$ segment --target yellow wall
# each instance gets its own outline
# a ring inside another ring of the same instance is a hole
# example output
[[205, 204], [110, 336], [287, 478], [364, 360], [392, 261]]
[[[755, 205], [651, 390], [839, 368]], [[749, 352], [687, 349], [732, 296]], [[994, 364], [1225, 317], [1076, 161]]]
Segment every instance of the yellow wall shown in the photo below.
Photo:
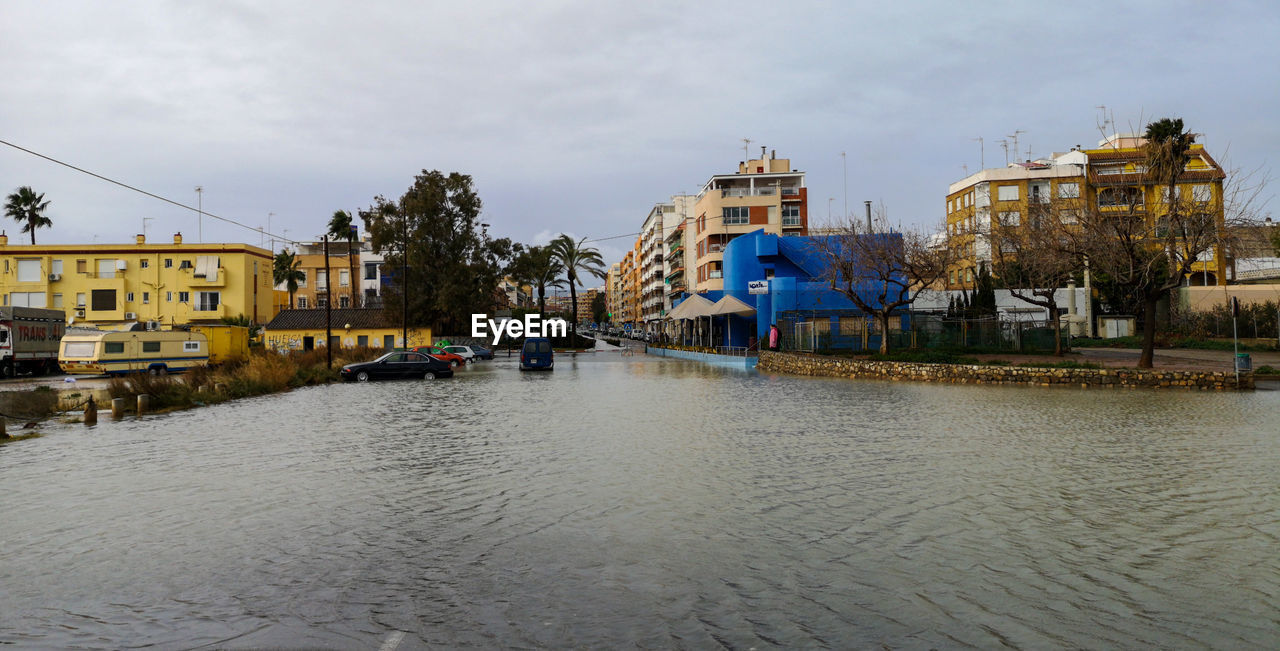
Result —
[[[271, 254], [264, 249], [244, 244], [183, 244], [179, 235], [172, 244], [33, 245], [9, 243], [8, 238], [0, 235], [0, 293], [4, 304], [31, 304], [29, 294], [43, 295], [44, 307], [63, 310], [78, 322], [108, 324], [129, 321], [157, 320], [167, 324], [219, 321], [223, 317], [243, 316], [262, 324], [274, 317]], [[217, 274], [213, 277], [195, 278], [198, 257], [217, 256]], [[93, 290], [115, 290], [112, 309], [94, 310]], [[19, 262], [39, 260], [40, 272], [35, 279], [19, 281]], [[216, 309], [198, 309], [199, 292], [218, 293]], [[84, 308], [78, 307], [77, 294], [84, 294]], [[53, 279], [58, 260], [62, 271]]]
[[[303, 350], [305, 337], [312, 337], [316, 348], [325, 345], [325, 329], [309, 329], [267, 330], [264, 335], [264, 344], [269, 350]], [[341, 347], [350, 348], [359, 345], [359, 337], [367, 336], [367, 346], [374, 348], [384, 348], [384, 338], [389, 335], [394, 337], [394, 347], [404, 347], [401, 328], [357, 328], [347, 329], [335, 326], [332, 330], [333, 336], [341, 337]], [[431, 328], [409, 328], [409, 347], [431, 345], [433, 338]]]

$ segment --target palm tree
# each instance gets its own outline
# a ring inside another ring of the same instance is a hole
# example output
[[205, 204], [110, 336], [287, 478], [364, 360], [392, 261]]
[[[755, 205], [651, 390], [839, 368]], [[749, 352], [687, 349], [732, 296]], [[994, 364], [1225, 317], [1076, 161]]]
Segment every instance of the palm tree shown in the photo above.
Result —
[[517, 285], [529, 285], [536, 288], [539, 302], [539, 316], [545, 318], [545, 296], [547, 288], [562, 286], [564, 281], [559, 278], [563, 268], [549, 246], [542, 247], [534, 246], [521, 252], [508, 268], [508, 273]]
[[554, 257], [563, 268], [571, 294], [572, 312], [572, 326], [575, 332], [578, 321], [578, 309], [576, 297], [576, 287], [581, 274], [593, 275], [598, 278], [604, 278], [606, 274], [602, 257], [597, 248], [584, 246], [586, 241], [585, 237], [575, 243], [572, 238], [565, 234], [561, 234], [548, 245]]
[[37, 228], [43, 228], [51, 227], [52, 223], [50, 219], [43, 214], [50, 202], [44, 200], [44, 194], [35, 192], [30, 186], [23, 186], [8, 196], [5, 206], [5, 215], [23, 224], [22, 232], [31, 234], [32, 245], [36, 244], [35, 232]]
[[348, 243], [349, 277], [349, 283], [351, 298], [351, 307], [359, 307], [358, 300], [357, 283], [354, 265], [355, 236], [356, 232], [352, 225], [353, 220], [351, 214], [344, 210], [337, 210], [333, 215], [329, 223], [328, 235], [332, 238], [345, 239]]
[[1164, 118], [1146, 125], [1144, 151], [1149, 172], [1155, 183], [1168, 188], [1168, 202], [1169, 210], [1175, 210], [1176, 187], [1177, 179], [1183, 172], [1190, 158], [1189, 151], [1195, 140], [1195, 134], [1183, 131], [1184, 127], [1182, 119]]
[[300, 268], [301, 261], [297, 259], [295, 253], [288, 251], [281, 251], [274, 257], [273, 272], [273, 277], [276, 285], [284, 283], [289, 294], [289, 308], [292, 309], [294, 304], [294, 296], [298, 288], [298, 282], [305, 277]]

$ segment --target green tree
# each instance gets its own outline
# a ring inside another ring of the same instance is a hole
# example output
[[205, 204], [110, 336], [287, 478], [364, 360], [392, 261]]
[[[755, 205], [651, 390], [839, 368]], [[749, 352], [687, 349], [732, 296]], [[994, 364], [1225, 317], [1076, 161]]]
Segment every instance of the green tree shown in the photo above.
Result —
[[565, 234], [561, 234], [548, 245], [563, 269], [571, 295], [572, 316], [571, 327], [576, 331], [578, 320], [578, 312], [576, 288], [583, 274], [604, 278], [606, 274], [602, 257], [597, 248], [585, 246], [586, 241], [585, 237], [575, 243], [572, 238]]
[[334, 212], [328, 224], [328, 234], [332, 240], [338, 239], [347, 240], [347, 254], [349, 265], [349, 287], [351, 299], [351, 307], [360, 307], [360, 293], [358, 289], [358, 283], [354, 265], [356, 231], [351, 214], [344, 210], [339, 210]]
[[606, 321], [607, 309], [607, 304], [605, 292], [599, 292], [593, 297], [591, 305], [593, 321], [598, 324]]
[[565, 283], [559, 277], [563, 271], [563, 267], [549, 246], [532, 246], [520, 251], [508, 268], [508, 273], [518, 285], [529, 285], [535, 289], [538, 297], [540, 319], [546, 317], [545, 304], [545, 296], [547, 288], [560, 287]]
[[471, 326], [470, 314], [489, 312], [506, 263], [514, 253], [513, 244], [506, 238], [492, 239], [479, 217], [482, 204], [469, 175], [423, 170], [403, 195], [395, 202], [378, 195], [370, 207], [359, 213], [371, 238], [374, 250], [386, 254], [386, 267], [392, 278], [386, 309], [399, 317], [407, 295], [406, 327], [427, 326], [440, 333], [462, 333]]
[[273, 266], [273, 278], [276, 285], [284, 284], [289, 294], [289, 308], [292, 309], [294, 305], [294, 297], [299, 285], [299, 281], [305, 278], [304, 272], [300, 268], [301, 261], [297, 259], [293, 252], [283, 250], [275, 255]]
[[5, 206], [5, 215], [23, 224], [21, 232], [30, 233], [32, 246], [36, 244], [35, 232], [37, 228], [50, 228], [53, 222], [43, 214], [51, 202], [44, 200], [44, 193], [37, 193], [29, 186], [22, 186], [8, 196]]

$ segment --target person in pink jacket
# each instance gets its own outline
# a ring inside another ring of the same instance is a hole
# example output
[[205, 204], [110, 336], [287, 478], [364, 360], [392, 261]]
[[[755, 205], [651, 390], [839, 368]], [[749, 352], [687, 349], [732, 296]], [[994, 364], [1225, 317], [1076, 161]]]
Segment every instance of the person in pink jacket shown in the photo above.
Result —
[[774, 351], [778, 350], [779, 331], [776, 324], [771, 324], [769, 335], [769, 349]]

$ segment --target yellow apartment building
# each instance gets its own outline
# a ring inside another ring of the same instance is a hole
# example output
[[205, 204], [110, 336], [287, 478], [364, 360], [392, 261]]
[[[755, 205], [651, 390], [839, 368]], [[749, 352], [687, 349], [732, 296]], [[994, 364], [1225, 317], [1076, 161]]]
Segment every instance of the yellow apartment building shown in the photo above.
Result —
[[[1136, 209], [1146, 212], [1153, 223], [1166, 208], [1165, 188], [1151, 183], [1144, 166], [1143, 139], [1133, 135], [1115, 135], [1100, 142], [1096, 150], [1075, 149], [1043, 159], [1010, 164], [1004, 168], [985, 169], [950, 185], [946, 199], [946, 237], [957, 258], [946, 277], [946, 289], [973, 289], [978, 268], [991, 265], [993, 250], [1002, 229], [1019, 228], [1054, 210], [1069, 224], [1073, 213], [1079, 216], [1083, 210], [1109, 211], [1128, 210], [1136, 193], [1140, 198]], [[1216, 210], [1220, 229], [1223, 223], [1222, 184], [1226, 174], [1200, 144], [1191, 146], [1191, 159], [1178, 181], [1179, 197], [1193, 196], [1196, 201], [1209, 203]], [[1190, 284], [1225, 284], [1227, 278], [1222, 247], [1218, 246], [1194, 266]]]
[[[298, 309], [320, 308], [325, 306], [327, 299], [325, 260], [322, 243], [308, 243], [301, 245], [296, 256], [304, 276], [298, 283], [294, 307]], [[331, 307], [343, 309], [354, 307], [361, 290], [358, 284], [361, 276], [362, 264], [358, 242], [354, 252], [354, 266], [357, 276], [353, 279], [350, 274], [350, 263], [347, 253], [347, 242], [329, 242], [328, 273], [332, 273], [332, 282], [329, 288], [336, 299]]]
[[174, 235], [172, 243], [152, 244], [139, 234], [133, 244], [55, 245], [10, 244], [7, 236], [0, 233], [0, 292], [3, 304], [64, 310], [75, 323], [113, 324], [134, 321], [158, 321], [167, 324], [208, 323], [227, 317], [245, 316], [255, 323], [264, 323], [273, 317], [272, 255], [268, 250], [245, 244], [183, 244], [181, 233]]
[[694, 235], [695, 257], [692, 283], [698, 293], [723, 289], [723, 248], [737, 236], [762, 229], [771, 234], [800, 236], [808, 233], [807, 191], [804, 173], [791, 169], [790, 160], [776, 158], [776, 153], [768, 152], [762, 147], [761, 157], [740, 163], [737, 173], [711, 176], [699, 193], [694, 210]]

